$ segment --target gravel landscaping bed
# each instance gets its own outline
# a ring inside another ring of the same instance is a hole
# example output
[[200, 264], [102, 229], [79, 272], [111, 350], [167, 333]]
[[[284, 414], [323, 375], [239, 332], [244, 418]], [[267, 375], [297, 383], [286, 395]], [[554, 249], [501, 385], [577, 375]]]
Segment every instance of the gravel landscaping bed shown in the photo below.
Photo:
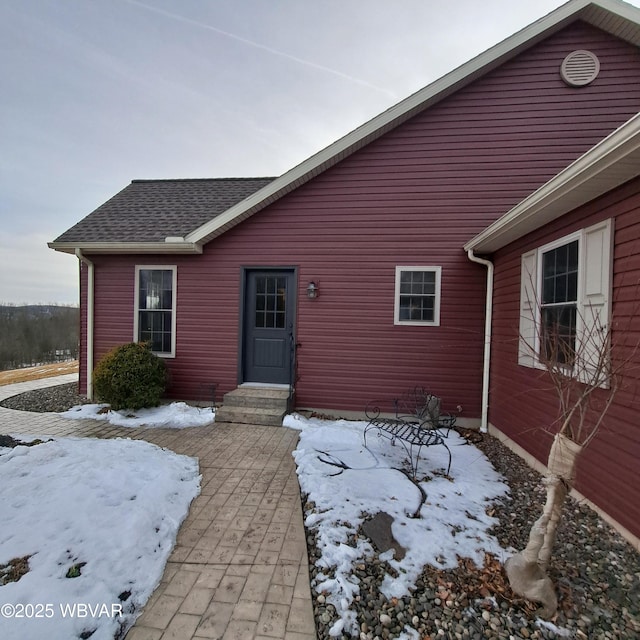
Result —
[[54, 386], [46, 388], [29, 391], [6, 399], [0, 403], [0, 406], [15, 410], [38, 412], [62, 412], [71, 408], [88, 402], [86, 397], [78, 394], [78, 384], [74, 382], [67, 384]]
[[[559, 612], [552, 625], [537, 619], [535, 606], [517, 597], [511, 592], [502, 569], [502, 558], [486, 557], [484, 567], [477, 567], [463, 558], [455, 570], [442, 570], [432, 567], [425, 568], [412, 593], [402, 598], [388, 600], [378, 591], [384, 575], [392, 569], [376, 555], [356, 568], [361, 587], [359, 597], [353, 605], [357, 611], [361, 640], [395, 638], [408, 629], [415, 629], [414, 637], [423, 640], [442, 638], [449, 640], [572, 638], [583, 640], [632, 640], [640, 638], [640, 555], [588, 507], [568, 498], [560, 527], [550, 571], [559, 595]], [[538, 516], [545, 497], [539, 475], [493, 437], [474, 434], [472, 439], [505, 478], [511, 489], [510, 493], [492, 505], [493, 514], [499, 521], [493, 532], [504, 548], [522, 549], [526, 544], [530, 526]], [[87, 401], [77, 391], [77, 385], [73, 383], [25, 393], [5, 400], [1, 405], [11, 409], [60, 412]], [[317, 632], [319, 640], [327, 640], [336, 616], [332, 606], [327, 604], [322, 594], [313, 593]], [[316, 572], [315, 561], [319, 556], [313, 531], [307, 530], [307, 540], [312, 579]], [[303, 499], [305, 513], [313, 512], [315, 505]]]
[[[418, 639], [465, 639], [574, 638], [584, 640], [631, 640], [640, 638], [640, 554], [588, 507], [568, 498], [558, 533], [550, 574], [556, 585], [560, 602], [558, 615], [551, 625], [536, 617], [536, 606], [516, 596], [510, 589], [499, 558], [487, 557], [482, 568], [462, 559], [455, 570], [442, 570], [432, 567], [425, 568], [413, 592], [403, 598], [387, 600], [378, 590], [386, 572], [394, 571], [376, 555], [356, 568], [361, 587], [360, 596], [353, 605], [357, 612], [361, 640], [380, 638], [395, 638], [408, 628], [416, 630]], [[484, 452], [497, 470], [504, 475], [511, 489], [510, 494], [493, 504], [492, 508], [499, 523], [492, 532], [505, 548], [522, 549], [527, 543], [530, 526], [538, 518], [545, 496], [539, 474], [493, 437], [474, 434], [473, 443]], [[330, 639], [329, 630], [336, 620], [335, 613], [322, 594], [312, 593], [319, 640]], [[319, 556], [313, 531], [306, 531], [312, 577], [316, 574], [315, 562]], [[314, 504], [304, 502], [305, 513], [313, 512]]]

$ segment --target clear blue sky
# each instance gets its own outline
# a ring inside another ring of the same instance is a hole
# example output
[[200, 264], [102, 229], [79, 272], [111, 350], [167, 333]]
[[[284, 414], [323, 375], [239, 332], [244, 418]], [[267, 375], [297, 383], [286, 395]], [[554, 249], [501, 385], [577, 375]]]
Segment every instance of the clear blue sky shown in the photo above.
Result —
[[429, 0], [0, 0], [0, 303], [77, 303], [77, 258], [52, 251], [45, 245], [136, 178], [277, 176], [373, 116], [561, 5], [561, 0], [463, 0], [444, 2]]

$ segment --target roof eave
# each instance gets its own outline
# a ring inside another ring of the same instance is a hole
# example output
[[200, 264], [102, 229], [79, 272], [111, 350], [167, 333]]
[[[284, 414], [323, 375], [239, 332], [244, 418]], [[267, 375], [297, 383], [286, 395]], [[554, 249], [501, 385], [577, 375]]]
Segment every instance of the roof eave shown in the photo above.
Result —
[[490, 254], [533, 231], [640, 175], [640, 112], [550, 180], [471, 240], [464, 247], [465, 251], [473, 250], [478, 253]]
[[65, 253], [74, 254], [79, 250], [86, 254], [201, 254], [203, 250], [202, 245], [192, 242], [183, 241], [179, 242], [57, 242], [48, 242], [49, 248]]

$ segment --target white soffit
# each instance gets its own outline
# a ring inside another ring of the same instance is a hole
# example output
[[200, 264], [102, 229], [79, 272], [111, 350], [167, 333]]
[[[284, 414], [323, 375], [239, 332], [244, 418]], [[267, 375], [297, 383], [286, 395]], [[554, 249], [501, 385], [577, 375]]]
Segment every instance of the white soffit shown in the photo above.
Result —
[[617, 187], [640, 174], [640, 112], [570, 165], [564, 170], [521, 202], [465, 245], [463, 249], [487, 254], [491, 253]]

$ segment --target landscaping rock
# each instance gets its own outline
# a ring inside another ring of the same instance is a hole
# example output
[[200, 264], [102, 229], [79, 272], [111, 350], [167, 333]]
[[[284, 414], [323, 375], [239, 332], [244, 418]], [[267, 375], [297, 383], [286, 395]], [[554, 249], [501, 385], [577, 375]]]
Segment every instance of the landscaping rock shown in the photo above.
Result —
[[88, 403], [87, 397], [78, 394], [78, 385], [76, 382], [67, 384], [29, 391], [6, 399], [0, 402], [0, 406], [6, 408], [15, 410], [36, 412], [40, 413], [47, 412], [64, 412], [75, 406]]
[[394, 518], [385, 512], [379, 512], [362, 524], [362, 531], [372, 542], [374, 546], [379, 553], [383, 553], [393, 548], [395, 555], [395, 559], [400, 560], [404, 558], [406, 554], [405, 548], [400, 545], [394, 537], [391, 529]]

